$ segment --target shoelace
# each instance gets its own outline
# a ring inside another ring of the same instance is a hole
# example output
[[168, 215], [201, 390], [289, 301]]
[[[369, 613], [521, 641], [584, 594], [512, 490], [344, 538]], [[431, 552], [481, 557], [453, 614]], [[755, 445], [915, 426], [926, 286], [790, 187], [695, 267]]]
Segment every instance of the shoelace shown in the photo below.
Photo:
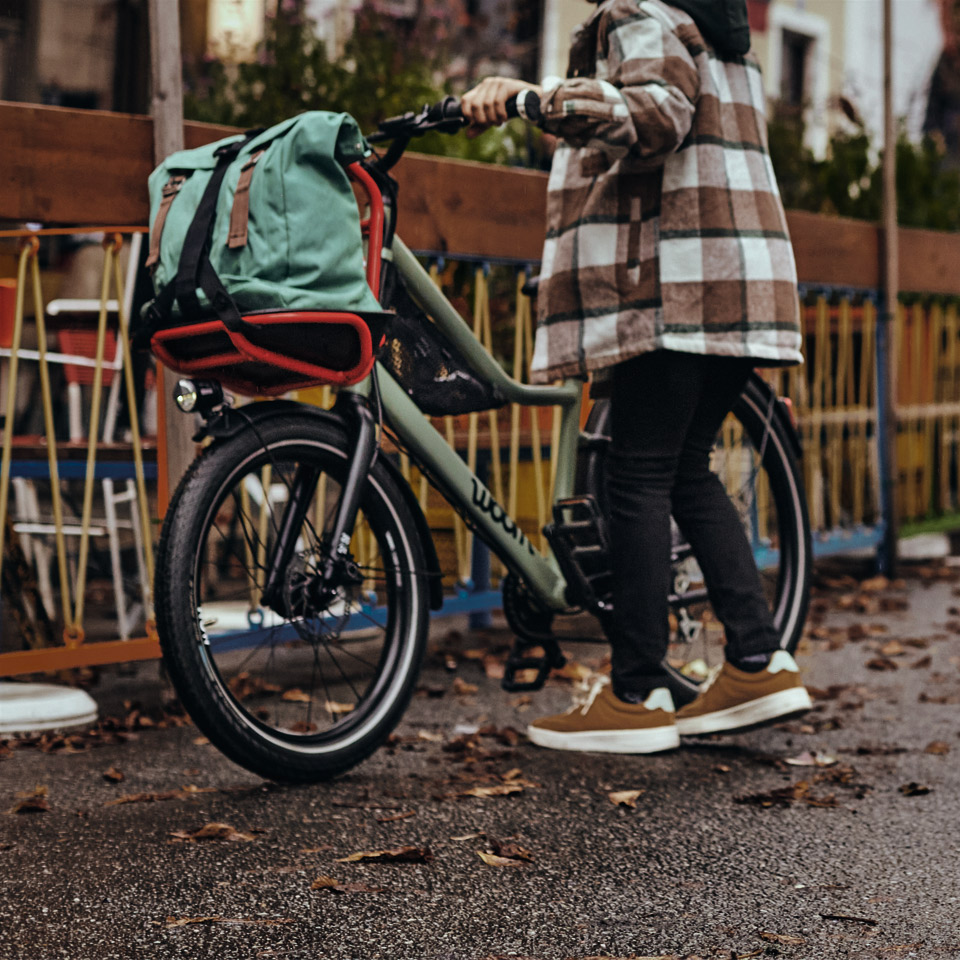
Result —
[[707, 677], [699, 686], [697, 695], [702, 696], [712, 685], [721, 672], [723, 666], [722, 662], [710, 668]]
[[574, 702], [566, 713], [572, 713], [579, 709], [584, 716], [588, 712], [596, 698], [604, 687], [610, 682], [610, 678], [604, 675], [597, 678], [587, 687], [585, 683], [584, 686], [579, 692], [574, 694]]

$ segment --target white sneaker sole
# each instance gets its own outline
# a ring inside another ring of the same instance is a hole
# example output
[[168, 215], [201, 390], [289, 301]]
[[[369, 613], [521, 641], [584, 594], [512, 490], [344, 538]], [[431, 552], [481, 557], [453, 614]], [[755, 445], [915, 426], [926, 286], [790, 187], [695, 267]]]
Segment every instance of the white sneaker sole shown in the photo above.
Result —
[[557, 750], [630, 754], [646, 754], [678, 748], [680, 744], [678, 731], [675, 725], [638, 730], [587, 731], [567, 733], [528, 726], [527, 733], [529, 740], [538, 746]]
[[680, 736], [689, 736], [731, 731], [762, 724], [807, 711], [813, 706], [806, 688], [797, 687], [760, 697], [742, 704], [696, 717], [685, 718], [677, 717], [676, 724]]

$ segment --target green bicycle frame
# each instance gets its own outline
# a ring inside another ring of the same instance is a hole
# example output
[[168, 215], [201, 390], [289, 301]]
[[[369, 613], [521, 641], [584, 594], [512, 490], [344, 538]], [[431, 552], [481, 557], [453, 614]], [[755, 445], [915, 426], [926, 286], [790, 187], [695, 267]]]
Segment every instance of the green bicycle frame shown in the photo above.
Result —
[[[569, 606], [565, 594], [566, 582], [552, 553], [544, 557], [535, 548], [507, 512], [385, 369], [378, 364], [376, 373], [385, 418], [409, 454], [495, 554], [549, 607], [560, 610]], [[570, 378], [558, 386], [528, 386], [509, 377], [474, 335], [467, 324], [402, 241], [394, 237], [391, 256], [411, 295], [434, 321], [443, 335], [461, 352], [475, 374], [495, 385], [508, 402], [529, 406], [561, 406], [561, 424], [554, 495], [558, 500], [572, 495], [578, 443], [583, 380]], [[370, 377], [348, 389], [368, 396], [373, 386]]]

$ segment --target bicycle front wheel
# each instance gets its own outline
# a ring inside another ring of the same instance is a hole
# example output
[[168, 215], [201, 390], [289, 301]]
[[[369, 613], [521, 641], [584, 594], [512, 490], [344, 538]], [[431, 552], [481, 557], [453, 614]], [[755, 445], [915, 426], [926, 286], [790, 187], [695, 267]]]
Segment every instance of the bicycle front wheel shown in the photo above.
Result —
[[[332, 581], [320, 574], [351, 451], [347, 435], [336, 423], [296, 414], [273, 417], [205, 450], [182, 481], [166, 515], [157, 557], [157, 625], [165, 661], [181, 702], [202, 732], [232, 760], [266, 778], [293, 783], [325, 780], [359, 763], [380, 745], [399, 720], [412, 694], [422, 659], [428, 624], [428, 601], [423, 550], [407, 502], [384, 465], [375, 463], [364, 486], [346, 574]], [[276, 595], [266, 604], [262, 595], [295, 485], [309, 476], [310, 503]]]

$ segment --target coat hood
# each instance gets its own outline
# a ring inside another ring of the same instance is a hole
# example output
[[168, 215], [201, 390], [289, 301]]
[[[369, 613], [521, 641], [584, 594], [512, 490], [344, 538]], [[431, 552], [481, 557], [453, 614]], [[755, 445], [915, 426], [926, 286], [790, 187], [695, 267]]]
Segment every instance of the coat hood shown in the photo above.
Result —
[[[686, 12], [694, 21], [706, 40], [722, 55], [744, 55], [750, 50], [750, 33], [746, 0], [663, 0], [667, 3]], [[589, 0], [599, 4], [603, 0]]]
[[706, 40], [722, 55], [744, 55], [750, 50], [750, 33], [746, 0], [665, 0], [663, 1], [686, 12], [695, 22]]

